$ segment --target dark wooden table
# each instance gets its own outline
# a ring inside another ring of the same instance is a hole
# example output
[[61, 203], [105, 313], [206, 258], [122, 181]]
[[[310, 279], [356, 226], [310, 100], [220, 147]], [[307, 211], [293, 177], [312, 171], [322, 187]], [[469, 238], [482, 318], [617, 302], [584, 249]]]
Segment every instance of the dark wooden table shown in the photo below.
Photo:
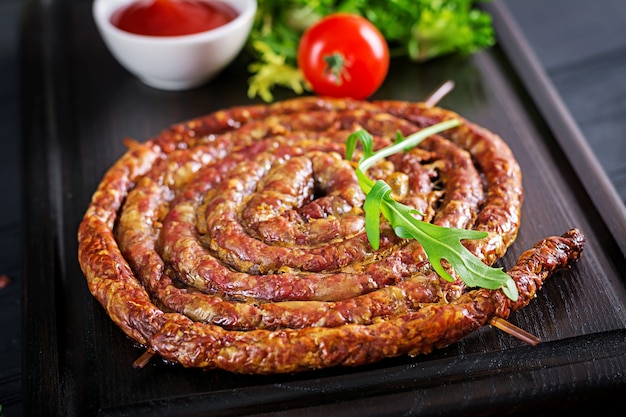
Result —
[[[21, 205], [19, 198], [2, 206], [0, 220], [0, 273], [9, 276], [11, 284], [0, 292], [0, 402], [7, 417], [23, 415], [92, 410], [100, 397], [77, 383], [91, 357], [83, 357], [98, 350], [81, 351], [75, 346], [83, 337], [104, 336], [88, 323], [99, 310], [74, 311], [75, 306], [89, 305], [91, 300], [86, 288], [66, 282], [78, 276], [72, 246], [74, 225], [103, 166], [121, 151], [121, 142], [91, 142], [83, 138], [105, 132], [110, 136], [146, 138], [170, 124], [216, 108], [209, 98], [220, 97], [219, 107], [241, 103], [245, 86], [234, 92], [231, 80], [243, 76], [234, 69], [221, 78], [224, 84], [179, 95], [145, 89], [102, 54], [85, 1], [46, 2], [26, 1], [22, 50], [27, 60], [35, 57], [48, 66], [17, 69], [17, 41], [2, 68], [2, 126], [6, 126], [0, 174], [11, 180], [2, 182], [2, 195], [28, 196]], [[501, 39], [494, 51], [472, 58], [468, 64], [451, 57], [416, 70], [429, 82], [459, 66], [497, 74], [492, 86], [480, 86], [481, 75], [466, 72], [458, 82], [460, 93], [443, 103], [492, 128], [507, 131], [516, 122], [514, 137], [529, 132], [548, 139], [530, 147], [548, 153], [529, 163], [534, 168], [550, 161], [564, 172], [527, 173], [532, 184], [548, 181], [545, 200], [557, 204], [559, 214], [589, 227], [592, 240], [589, 261], [573, 272], [575, 281], [587, 275], [598, 280], [591, 286], [602, 293], [590, 296], [609, 305], [597, 306], [599, 312], [575, 312], [583, 323], [563, 323], [539, 348], [545, 360], [532, 370], [535, 354], [507, 341], [498, 341], [510, 350], [484, 352], [493, 363], [504, 360], [519, 361], [520, 373], [503, 372], [504, 380], [494, 375], [494, 368], [477, 359], [475, 367], [464, 370], [476, 381], [483, 375], [506, 384], [519, 377], [519, 398], [533, 398], [553, 414], [559, 410], [572, 411], [567, 402], [581, 410], [594, 408], [600, 402], [614, 401], [615, 390], [625, 389], [624, 355], [617, 353], [626, 340], [624, 318], [617, 304], [624, 302], [624, 240], [610, 228], [623, 227], [626, 196], [626, 141], [622, 139], [626, 121], [626, 9], [620, 0], [576, 1], [504, 0], [505, 8], [493, 8]], [[323, 375], [347, 402], [333, 409], [350, 415], [365, 404], [377, 411], [377, 402], [347, 395], [335, 378]], [[0, 11], [3, 30], [16, 30], [2, 39], [17, 40], [19, 5], [3, 1]], [[397, 396], [382, 388], [385, 401], [397, 401], [399, 411], [406, 403], [404, 384], [415, 376], [409, 373], [390, 382], [397, 384]], [[554, 315], [554, 305], [541, 298], [538, 308], [518, 317], [521, 322], [542, 332], [532, 313]], [[390, 85], [381, 89], [380, 97], [418, 99], [432, 86], [424, 85], [409, 94]], [[562, 216], [523, 228], [521, 243], [532, 240], [534, 230], [564, 225]], [[104, 70], [121, 89], [112, 94], [103, 86], [79, 90], [76, 86], [93, 86]], [[495, 99], [524, 114], [518, 118], [489, 107]], [[139, 409], [106, 408], [101, 415], [138, 415]], [[510, 392], [493, 405], [515, 411], [515, 398]], [[114, 328], [105, 327], [104, 335], [114, 337], [113, 348], [126, 349]], [[278, 380], [284, 385], [314, 390], [308, 381]], [[529, 208], [541, 207], [541, 192], [531, 190]], [[587, 380], [576, 380], [577, 389], [554, 381], [573, 381], [572, 375], [587, 375]], [[359, 386], [353, 375], [341, 375], [348, 389]], [[528, 153], [528, 143], [511, 145], [521, 155]], [[26, 146], [25, 171], [20, 172], [21, 145]], [[151, 117], [135, 113], [132, 104], [141, 104]], [[75, 160], [94, 158], [94, 171]], [[33, 282], [58, 293], [38, 293]], [[277, 395], [274, 391], [259, 384], [260, 394]], [[542, 383], [533, 392], [525, 378]], [[21, 127], [15, 105], [21, 95]], [[49, 187], [64, 192], [53, 196], [46, 194]], [[30, 221], [23, 223], [20, 213], [23, 206]], [[430, 372], [439, 372], [426, 361], [423, 368]], [[243, 383], [222, 377], [235, 388]], [[398, 363], [394, 369], [406, 371], [407, 363]], [[373, 382], [363, 388], [382, 390]], [[381, 369], [371, 369], [372, 382]], [[448, 376], [461, 372], [457, 364]], [[23, 84], [19, 90], [16, 84], [20, 73]], [[71, 46], [59, 45], [61, 41], [71, 40]], [[554, 287], [548, 295], [561, 295]], [[471, 340], [461, 347], [473, 349]], [[36, 345], [44, 340], [50, 348]], [[81, 72], [70, 65], [78, 62]], [[22, 306], [31, 310], [23, 316]], [[509, 99], [512, 92], [520, 101]], [[569, 352], [569, 357], [553, 353]]]

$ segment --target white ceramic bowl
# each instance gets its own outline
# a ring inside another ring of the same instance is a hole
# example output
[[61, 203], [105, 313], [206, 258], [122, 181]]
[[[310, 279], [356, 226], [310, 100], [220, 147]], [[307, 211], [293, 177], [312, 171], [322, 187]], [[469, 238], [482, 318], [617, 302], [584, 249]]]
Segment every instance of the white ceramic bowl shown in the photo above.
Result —
[[179, 36], [147, 36], [134, 34], [119, 29], [110, 22], [111, 15], [119, 8], [136, 0], [94, 0], [92, 7], [93, 17], [100, 34], [109, 50], [121, 65], [147, 85], [164, 90], [183, 90], [197, 87], [209, 81], [234, 60], [245, 44], [250, 32], [257, 7], [257, 0], [229, 0], [228, 4], [238, 12], [238, 16], [232, 21], [220, 27], [201, 33]]

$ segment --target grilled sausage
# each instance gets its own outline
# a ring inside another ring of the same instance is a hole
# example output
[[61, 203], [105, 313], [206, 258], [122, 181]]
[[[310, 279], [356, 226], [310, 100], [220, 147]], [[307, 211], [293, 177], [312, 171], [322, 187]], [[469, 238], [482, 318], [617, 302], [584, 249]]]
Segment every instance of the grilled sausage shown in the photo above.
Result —
[[283, 373], [343, 365], [354, 366], [404, 354], [421, 354], [454, 343], [497, 316], [503, 318], [527, 304], [552, 272], [568, 267], [580, 256], [585, 238], [576, 228], [560, 237], [549, 237], [524, 254], [508, 272], [518, 287], [520, 298], [514, 303], [500, 291], [467, 288], [459, 278], [450, 283], [435, 274], [418, 242], [398, 238], [386, 222], [382, 222], [380, 249], [372, 249], [364, 232], [363, 195], [350, 162], [343, 159], [348, 134], [363, 127], [373, 135], [375, 149], [391, 144], [397, 132], [407, 135], [438, 122], [454, 118], [462, 121], [459, 126], [427, 139], [413, 150], [392, 156], [372, 167], [367, 173], [392, 184], [397, 199], [423, 213], [424, 219], [439, 225], [488, 231], [486, 239], [463, 243], [488, 266], [499, 260], [517, 237], [523, 194], [520, 168], [505, 142], [497, 135], [466, 120], [454, 112], [418, 103], [394, 101], [369, 102], [315, 98], [300, 98], [273, 104], [235, 107], [176, 125], [144, 143], [130, 143], [128, 151], [106, 172], [87, 209], [78, 231], [79, 261], [90, 290], [116, 324], [131, 338], [169, 360], [187, 367], [219, 368], [242, 373]]

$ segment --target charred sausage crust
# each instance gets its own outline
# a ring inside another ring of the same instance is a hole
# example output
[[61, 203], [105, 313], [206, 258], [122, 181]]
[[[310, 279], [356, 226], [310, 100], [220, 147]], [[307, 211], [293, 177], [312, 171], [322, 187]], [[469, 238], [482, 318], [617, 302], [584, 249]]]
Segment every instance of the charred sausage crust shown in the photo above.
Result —
[[363, 230], [363, 196], [349, 161], [342, 159], [347, 134], [361, 127], [373, 134], [377, 148], [390, 143], [398, 131], [405, 135], [451, 117], [461, 120], [460, 126], [423, 142], [417, 149], [392, 157], [372, 168], [370, 174], [395, 184], [399, 199], [424, 213], [425, 219], [436, 224], [487, 231], [488, 237], [465, 245], [489, 266], [501, 258], [518, 234], [523, 193], [521, 171], [508, 146], [500, 137], [450, 111], [417, 103], [394, 101], [369, 102], [304, 97], [268, 105], [240, 106], [218, 112], [173, 126], [145, 143], [131, 143], [127, 152], [106, 172], [93, 196], [78, 230], [78, 258], [89, 288], [114, 322], [131, 338], [169, 360], [187, 367], [218, 368], [240, 373], [285, 373], [340, 365], [357, 366], [397, 355], [426, 353], [455, 342], [497, 316], [504, 318], [530, 301], [549, 275], [576, 262], [584, 245], [584, 237], [577, 229], [543, 240], [522, 255], [508, 273], [515, 281], [521, 297], [513, 303], [499, 291], [466, 288], [460, 280], [449, 283], [432, 271], [418, 242], [399, 239], [384, 225], [380, 250], [373, 251]]

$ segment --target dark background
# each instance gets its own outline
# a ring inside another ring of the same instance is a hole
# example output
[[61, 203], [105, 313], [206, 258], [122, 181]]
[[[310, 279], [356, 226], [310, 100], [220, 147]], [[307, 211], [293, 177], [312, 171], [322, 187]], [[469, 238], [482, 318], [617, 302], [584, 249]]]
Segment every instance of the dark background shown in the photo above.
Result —
[[[623, 0], [497, 0], [507, 4], [541, 64], [613, 185], [622, 201], [626, 201], [626, 138], [623, 133], [626, 129], [626, 5]], [[21, 234], [24, 220], [21, 215], [21, 157], [23, 150], [20, 145], [20, 78], [19, 57], [22, 1], [17, 0], [0, 0], [0, 126], [2, 130], [0, 153], [0, 228], [0, 275], [5, 275], [10, 282], [0, 290], [0, 404], [6, 417], [22, 416], [22, 403], [29, 400], [21, 396], [21, 368], [22, 245]]]

